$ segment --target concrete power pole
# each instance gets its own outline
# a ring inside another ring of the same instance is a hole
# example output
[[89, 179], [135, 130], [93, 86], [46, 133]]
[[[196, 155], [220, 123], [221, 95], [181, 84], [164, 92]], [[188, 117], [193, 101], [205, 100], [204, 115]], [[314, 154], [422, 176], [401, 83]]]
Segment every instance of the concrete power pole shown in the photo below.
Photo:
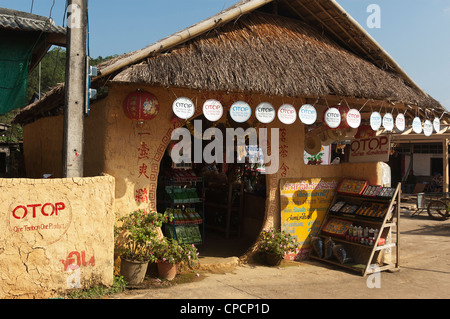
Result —
[[69, 0], [67, 10], [68, 15], [67, 20], [67, 42], [66, 61], [65, 96], [64, 122], [63, 145], [63, 177], [83, 177], [84, 139], [84, 115], [86, 99], [86, 60], [87, 22], [87, 0]]

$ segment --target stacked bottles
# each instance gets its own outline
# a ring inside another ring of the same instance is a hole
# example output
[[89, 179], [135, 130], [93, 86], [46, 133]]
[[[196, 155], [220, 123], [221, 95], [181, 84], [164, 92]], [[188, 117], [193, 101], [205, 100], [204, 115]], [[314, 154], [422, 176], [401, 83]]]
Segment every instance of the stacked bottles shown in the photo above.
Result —
[[346, 239], [350, 241], [356, 242], [361, 244], [373, 246], [375, 244], [376, 238], [377, 240], [379, 230], [377, 229], [370, 228], [356, 225], [351, 225], [348, 230], [346, 235]]

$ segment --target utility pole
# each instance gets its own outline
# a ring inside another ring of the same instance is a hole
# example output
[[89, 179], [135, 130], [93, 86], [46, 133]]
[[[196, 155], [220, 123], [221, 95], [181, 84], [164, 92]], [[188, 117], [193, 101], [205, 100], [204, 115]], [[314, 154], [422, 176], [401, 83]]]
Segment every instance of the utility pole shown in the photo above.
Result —
[[83, 177], [84, 139], [84, 115], [86, 99], [86, 63], [87, 19], [87, 0], [69, 0], [67, 10], [67, 41], [66, 62], [65, 95], [63, 146], [63, 177]]

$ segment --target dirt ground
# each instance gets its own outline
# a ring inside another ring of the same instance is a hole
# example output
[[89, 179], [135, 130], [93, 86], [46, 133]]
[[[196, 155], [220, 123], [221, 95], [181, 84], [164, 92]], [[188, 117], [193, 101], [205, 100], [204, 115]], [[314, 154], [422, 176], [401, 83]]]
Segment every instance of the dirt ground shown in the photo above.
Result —
[[[402, 203], [400, 226], [400, 253], [399, 258], [400, 272], [383, 272], [375, 275], [363, 277], [352, 272], [311, 260], [285, 263], [279, 267], [269, 267], [261, 265], [240, 265], [227, 272], [219, 273], [194, 272], [189, 279], [165, 286], [157, 282], [147, 289], [135, 289], [110, 297], [116, 299], [308, 299], [420, 299], [446, 299], [450, 297], [450, 220], [440, 221], [432, 220], [425, 211], [416, 217], [410, 216], [415, 210], [415, 200]], [[164, 289], [155, 289], [159, 286], [164, 286]]]

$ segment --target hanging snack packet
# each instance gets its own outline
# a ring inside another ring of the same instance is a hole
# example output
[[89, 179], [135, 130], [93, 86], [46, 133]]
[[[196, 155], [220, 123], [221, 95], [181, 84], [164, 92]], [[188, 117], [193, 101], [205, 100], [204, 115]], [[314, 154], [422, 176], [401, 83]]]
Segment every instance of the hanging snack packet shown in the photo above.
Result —
[[313, 250], [316, 256], [320, 258], [323, 258], [323, 242], [321, 238], [317, 237], [313, 237], [311, 240], [311, 244], [313, 248]]
[[335, 243], [330, 237], [326, 240], [325, 245], [325, 254], [324, 258], [327, 259], [331, 259], [333, 256], [333, 249], [335, 245]]
[[342, 245], [335, 245], [333, 248], [333, 253], [340, 263], [343, 264], [347, 263], [351, 261], [351, 260], [350, 256], [349, 258], [346, 251]]

